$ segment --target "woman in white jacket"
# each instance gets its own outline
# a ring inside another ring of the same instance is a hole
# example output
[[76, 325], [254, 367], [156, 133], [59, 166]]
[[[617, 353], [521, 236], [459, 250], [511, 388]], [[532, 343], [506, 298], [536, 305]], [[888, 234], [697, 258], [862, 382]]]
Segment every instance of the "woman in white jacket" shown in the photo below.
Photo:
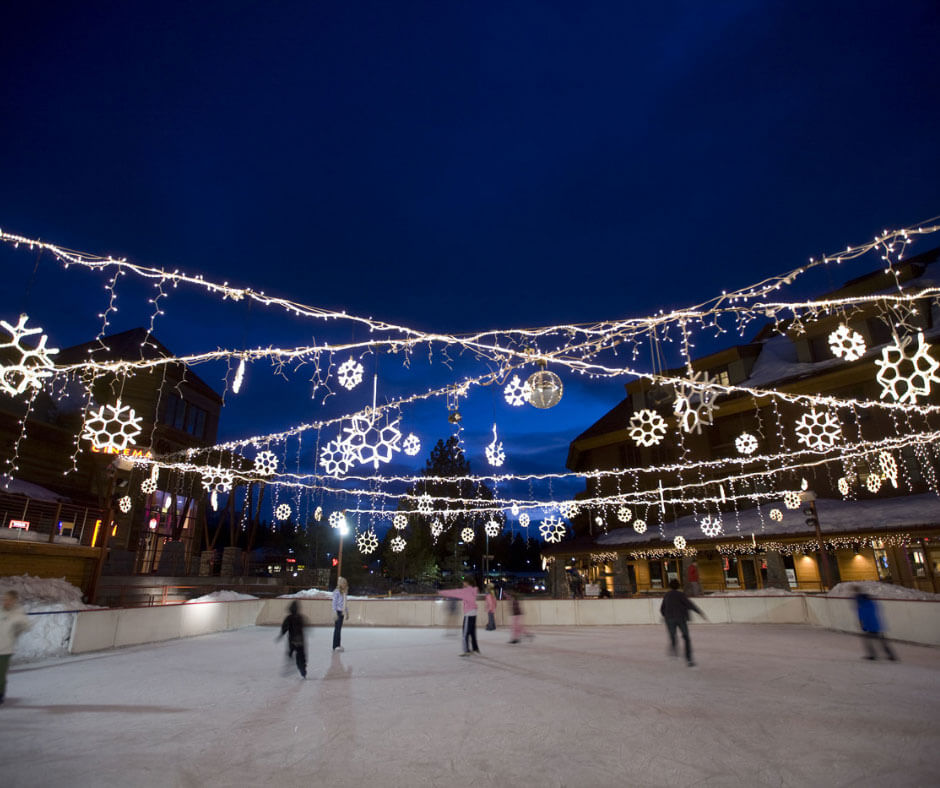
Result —
[[18, 594], [11, 589], [4, 596], [2, 607], [0, 611], [0, 703], [2, 703], [5, 695], [6, 683], [6, 675], [17, 637], [30, 628], [31, 624], [18, 603]]
[[345, 578], [339, 576], [332, 598], [332, 607], [334, 618], [333, 651], [344, 651], [341, 642], [341, 633], [344, 619], [347, 617], [347, 603], [348, 583]]

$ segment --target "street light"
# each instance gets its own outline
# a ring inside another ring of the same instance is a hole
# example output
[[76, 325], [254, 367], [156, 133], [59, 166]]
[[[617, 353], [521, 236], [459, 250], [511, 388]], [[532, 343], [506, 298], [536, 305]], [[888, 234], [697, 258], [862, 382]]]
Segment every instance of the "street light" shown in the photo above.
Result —
[[338, 535], [338, 545], [337, 568], [337, 583], [342, 574], [342, 563], [343, 537], [350, 532], [344, 510], [341, 522], [337, 525]]

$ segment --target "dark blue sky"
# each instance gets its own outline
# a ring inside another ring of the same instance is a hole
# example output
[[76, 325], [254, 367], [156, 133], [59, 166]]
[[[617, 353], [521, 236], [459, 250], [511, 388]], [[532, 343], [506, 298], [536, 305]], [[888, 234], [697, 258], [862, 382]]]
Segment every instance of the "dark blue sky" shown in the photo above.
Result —
[[[246, 2], [22, 2], [4, 10], [0, 51], [0, 227], [73, 247], [206, 274], [309, 303], [442, 332], [631, 317], [698, 301], [798, 265], [807, 258], [940, 213], [940, 104], [937, 85], [940, 8], [936, 2], [688, 2], [636, 3]], [[322, 328], [278, 321], [260, 311], [218, 314], [193, 307], [158, 322], [156, 334], [178, 354], [208, 347], [305, 342]], [[28, 303], [60, 347], [87, 339], [97, 331], [101, 282], [88, 275], [64, 275], [45, 259]], [[524, 441], [541, 465], [562, 469], [566, 442], [617, 402], [620, 383], [591, 390], [572, 380], [569, 400]], [[10, 276], [6, 316], [19, 312], [34, 257], [2, 249], [0, 263]], [[117, 314], [116, 330], [147, 323], [140, 306]], [[265, 430], [285, 427], [297, 417], [282, 409], [259, 420]], [[233, 437], [250, 430], [233, 411], [225, 429]], [[63, 314], [47, 307], [58, 300], [83, 307]], [[493, 419], [489, 414], [468, 427], [484, 434]]]

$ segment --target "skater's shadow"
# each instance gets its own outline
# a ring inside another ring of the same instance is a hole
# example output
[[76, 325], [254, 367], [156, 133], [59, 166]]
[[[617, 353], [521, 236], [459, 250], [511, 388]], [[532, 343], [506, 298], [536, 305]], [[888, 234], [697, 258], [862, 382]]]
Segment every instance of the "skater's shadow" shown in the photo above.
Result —
[[331, 656], [331, 663], [323, 677], [323, 680], [340, 679], [350, 679], [353, 670], [352, 666], [347, 667], [342, 664], [341, 652], [333, 652]]
[[53, 714], [86, 713], [153, 713], [168, 714], [186, 712], [190, 709], [165, 706], [124, 705], [90, 704], [80, 704], [34, 705], [18, 702], [14, 699], [8, 699], [4, 705], [22, 709], [31, 709], [43, 711]]

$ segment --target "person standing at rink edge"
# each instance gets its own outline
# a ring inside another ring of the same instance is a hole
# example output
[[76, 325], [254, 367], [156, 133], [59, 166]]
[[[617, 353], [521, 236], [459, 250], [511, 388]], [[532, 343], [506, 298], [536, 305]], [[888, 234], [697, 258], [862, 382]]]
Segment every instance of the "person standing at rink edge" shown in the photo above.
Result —
[[344, 577], [339, 577], [332, 598], [332, 608], [334, 616], [333, 651], [343, 652], [344, 648], [341, 644], [341, 633], [344, 620], [347, 616], [347, 604], [348, 582]]
[[694, 611], [707, 620], [705, 615], [679, 588], [679, 581], [674, 579], [669, 582], [670, 589], [663, 598], [660, 611], [665, 621], [670, 641], [670, 652], [671, 656], [677, 656], [677, 646], [676, 629], [681, 630], [685, 646], [685, 655], [689, 667], [694, 667], [691, 644], [688, 627], [689, 611]]
[[497, 606], [497, 601], [494, 592], [494, 587], [491, 583], [486, 586], [485, 603], [485, 607], [487, 615], [486, 631], [493, 631], [496, 629], [495, 618], [495, 613]]
[[4, 701], [6, 686], [6, 676], [17, 638], [24, 632], [31, 628], [31, 624], [19, 604], [19, 597], [16, 591], [10, 590], [4, 594], [2, 606], [0, 610], [0, 705]]
[[463, 604], [463, 642], [464, 650], [459, 656], [468, 656], [472, 653], [479, 653], [476, 635], [477, 599], [479, 592], [473, 579], [466, 576], [463, 581], [463, 587], [459, 589], [439, 590], [438, 592], [441, 596], [459, 599]]

